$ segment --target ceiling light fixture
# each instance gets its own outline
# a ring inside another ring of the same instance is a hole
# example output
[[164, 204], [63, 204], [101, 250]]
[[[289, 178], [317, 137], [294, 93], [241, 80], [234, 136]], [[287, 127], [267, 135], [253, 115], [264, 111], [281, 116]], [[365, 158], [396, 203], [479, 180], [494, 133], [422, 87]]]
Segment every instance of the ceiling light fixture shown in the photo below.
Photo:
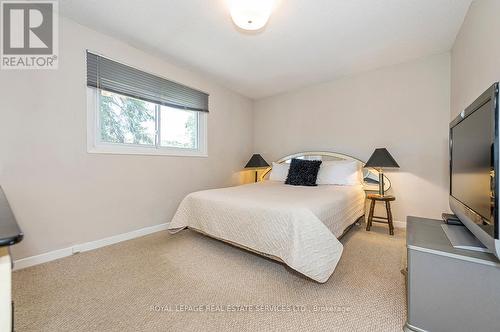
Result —
[[232, 19], [237, 26], [245, 30], [258, 30], [264, 27], [268, 21], [274, 6], [274, 0], [229, 0], [230, 12]]

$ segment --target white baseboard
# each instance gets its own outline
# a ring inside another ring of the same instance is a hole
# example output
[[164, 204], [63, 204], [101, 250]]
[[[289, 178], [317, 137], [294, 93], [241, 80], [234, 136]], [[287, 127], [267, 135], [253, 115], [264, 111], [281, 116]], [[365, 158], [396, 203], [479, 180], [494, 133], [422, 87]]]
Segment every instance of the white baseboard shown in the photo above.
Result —
[[[14, 271], [66, 257], [81, 252], [89, 251], [128, 240], [136, 238], [157, 232], [162, 231], [167, 229], [167, 223], [157, 225], [148, 227], [117, 235], [98, 240], [75, 245], [70, 247], [60, 249], [41, 254], [20, 259], [14, 261]], [[393, 221], [394, 227], [399, 228], [406, 228], [406, 222], [400, 221]]]
[[406, 228], [406, 222], [404, 221], [393, 221], [393, 224], [395, 228]]
[[89, 251], [128, 240], [136, 238], [157, 232], [162, 231], [167, 229], [167, 223], [157, 225], [144, 228], [98, 240], [84, 243], [61, 249], [56, 250], [41, 254], [20, 259], [14, 261], [14, 270], [18, 270], [32, 266], [44, 263], [72, 255], [81, 252]]

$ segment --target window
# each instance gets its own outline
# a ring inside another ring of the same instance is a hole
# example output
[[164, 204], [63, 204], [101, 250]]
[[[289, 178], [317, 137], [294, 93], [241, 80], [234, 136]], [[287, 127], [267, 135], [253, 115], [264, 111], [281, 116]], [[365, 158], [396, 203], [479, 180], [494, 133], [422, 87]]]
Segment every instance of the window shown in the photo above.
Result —
[[165, 106], [161, 106], [159, 114], [160, 142], [161, 146], [192, 149], [197, 149], [199, 144], [197, 139], [198, 125], [198, 114], [195, 112], [170, 108]]
[[[200, 150], [200, 118], [200, 112], [178, 109], [153, 103], [107, 91], [99, 90], [98, 95], [96, 126], [96, 146], [103, 148], [105, 152], [110, 152], [111, 148], [118, 149], [122, 148], [121, 152], [133, 151], [141, 147], [161, 149], [158, 154], [192, 154]], [[155, 150], [143, 150], [147, 153], [156, 154]]]
[[[92, 153], [147, 154], [193, 156], [207, 156], [206, 139], [206, 129], [208, 101], [208, 95], [123, 65], [117, 71], [120, 77], [114, 77], [110, 84], [106, 82], [108, 71], [116, 69], [106, 64], [99, 63], [97, 58], [94, 72], [88, 68], [93, 66], [89, 60], [89, 55], [96, 56], [88, 52], [87, 56], [88, 114], [88, 151]], [[119, 87], [112, 86], [119, 78]], [[124, 68], [131, 69], [130, 73], [124, 72]], [[141, 77], [132, 77], [138, 73]], [[101, 80], [105, 83], [94, 82]], [[189, 93], [197, 97], [192, 98]], [[197, 110], [198, 105], [203, 108]], [[113, 65], [118, 64], [113, 61]]]
[[119, 144], [150, 145], [155, 145], [156, 137], [156, 111], [157, 105], [137, 99], [101, 90], [99, 90], [99, 127], [98, 129], [99, 133], [98, 138], [99, 142]]

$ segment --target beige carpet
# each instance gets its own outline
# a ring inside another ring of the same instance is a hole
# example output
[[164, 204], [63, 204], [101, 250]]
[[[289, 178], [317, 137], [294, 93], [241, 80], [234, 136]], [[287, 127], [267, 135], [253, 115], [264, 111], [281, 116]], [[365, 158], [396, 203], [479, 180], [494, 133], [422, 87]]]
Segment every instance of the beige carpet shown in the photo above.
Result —
[[300, 276], [282, 265], [190, 231], [186, 231], [173, 235], [163, 232], [15, 272], [13, 278], [16, 331], [272, 331], [401, 331], [406, 317], [404, 279], [400, 272], [404, 241], [404, 231], [398, 228], [394, 237], [388, 236], [386, 227], [376, 226], [368, 233], [361, 226], [355, 226], [342, 240], [345, 246], [344, 253], [336, 271], [327, 283], [319, 284]]

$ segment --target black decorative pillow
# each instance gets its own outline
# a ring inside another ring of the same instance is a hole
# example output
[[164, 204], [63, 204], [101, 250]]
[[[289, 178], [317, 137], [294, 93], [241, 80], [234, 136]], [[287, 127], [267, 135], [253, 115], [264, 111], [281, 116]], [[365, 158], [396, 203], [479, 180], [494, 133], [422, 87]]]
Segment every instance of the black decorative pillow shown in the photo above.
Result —
[[287, 178], [285, 184], [300, 186], [317, 186], [316, 181], [317, 177], [322, 161], [318, 160], [310, 160], [292, 159]]

